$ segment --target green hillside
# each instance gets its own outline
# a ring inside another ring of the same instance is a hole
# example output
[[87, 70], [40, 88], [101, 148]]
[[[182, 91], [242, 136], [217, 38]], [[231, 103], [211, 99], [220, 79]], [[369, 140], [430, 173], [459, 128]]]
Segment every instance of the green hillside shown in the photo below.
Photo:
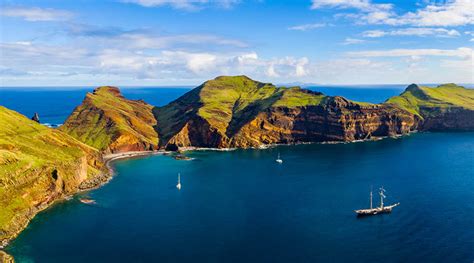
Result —
[[93, 93], [88, 93], [82, 104], [76, 108], [66, 121], [59, 129], [83, 142], [97, 149], [107, 152], [117, 152], [131, 150], [147, 150], [156, 149], [158, 142], [158, 137], [153, 127], [156, 123], [152, 113], [152, 106], [142, 101], [129, 100], [124, 98], [121, 94], [118, 88], [106, 86], [95, 89]]
[[319, 105], [323, 100], [326, 97], [320, 93], [303, 90], [298, 87], [277, 87], [269, 83], [264, 83], [253, 80], [245, 76], [222, 76], [208, 81], [179, 98], [173, 102], [163, 107], [154, 109], [154, 112], [157, 119], [160, 138], [165, 142], [172, 136], [181, 129], [186, 122], [193, 118], [201, 118], [205, 120], [221, 134], [228, 134], [234, 132], [240, 124], [244, 123], [260, 112], [272, 107], [286, 107], [290, 108], [314, 105]]
[[438, 109], [442, 110], [454, 107], [458, 107], [470, 110], [474, 110], [474, 90], [453, 84], [446, 84], [433, 88], [411, 84], [401, 95], [393, 97], [386, 101], [386, 103], [394, 104], [410, 112], [419, 116], [424, 117], [430, 114], [430, 110], [434, 109]]
[[0, 208], [0, 240], [8, 238], [14, 233], [22, 229], [38, 210], [65, 194], [76, 192], [80, 184], [89, 179], [102, 174], [104, 167], [102, 160], [98, 151], [57, 130], [52, 129], [39, 124], [16, 112], [0, 106]]

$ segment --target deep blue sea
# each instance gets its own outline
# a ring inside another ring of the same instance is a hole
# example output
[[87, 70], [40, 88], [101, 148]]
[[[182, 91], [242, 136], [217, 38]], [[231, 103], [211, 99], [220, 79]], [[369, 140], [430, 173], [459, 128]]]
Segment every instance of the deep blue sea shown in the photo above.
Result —
[[[20, 262], [319, 262], [474, 262], [474, 133], [461, 133], [419, 133], [397, 139], [345, 144], [321, 144], [284, 146], [263, 150], [238, 150], [226, 152], [196, 151], [187, 154], [195, 160], [189, 161], [175, 160], [169, 156], [153, 156], [117, 161], [113, 163], [116, 173], [112, 181], [99, 189], [77, 195], [72, 200], [60, 202], [36, 216], [26, 230], [6, 248]], [[81, 102], [86, 90], [60, 91], [24, 91], [0, 90], [0, 103], [28, 115], [37, 111], [44, 122], [61, 123], [77, 104]], [[403, 91], [403, 86], [377, 89], [340, 87], [317, 89], [331, 95], [342, 95], [354, 100], [380, 102]], [[387, 189], [385, 204], [400, 202], [391, 214], [357, 219], [353, 210], [368, 207], [368, 195], [372, 185], [374, 190], [381, 186]], [[137, 88], [122, 90], [125, 96], [136, 99], [141, 98], [154, 105], [163, 105], [190, 89], [184, 88], [153, 89]], [[93, 198], [98, 204], [87, 205], [78, 201], [82, 197]], [[182, 189], [176, 190], [177, 173], [181, 173]], [[284, 162], [281, 166], [274, 161], [279, 152]]]
[[[39, 113], [41, 122], [47, 124], [62, 124], [71, 113], [75, 107], [81, 103], [86, 93], [93, 91], [94, 87], [85, 88], [71, 87], [58, 87], [54, 88], [42, 87], [0, 87], [0, 105], [4, 106], [17, 111], [29, 117], [33, 116], [35, 112]], [[336, 96], [342, 96], [355, 101], [376, 103], [380, 103], [393, 96], [398, 95], [403, 92], [407, 85], [359, 85], [357, 86], [312, 86], [304, 87], [312, 90], [322, 92], [327, 95]], [[130, 99], [143, 99], [150, 104], [157, 106], [163, 106], [177, 98], [193, 88], [194, 87], [120, 87], [124, 96]], [[474, 88], [474, 84], [467, 84], [466, 87]]]

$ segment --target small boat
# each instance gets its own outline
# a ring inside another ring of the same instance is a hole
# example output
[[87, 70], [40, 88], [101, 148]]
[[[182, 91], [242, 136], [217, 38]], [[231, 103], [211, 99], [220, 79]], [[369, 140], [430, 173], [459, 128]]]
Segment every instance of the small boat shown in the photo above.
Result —
[[278, 156], [276, 160], [277, 163], [282, 164], [283, 162], [283, 161], [280, 157], [280, 153], [278, 153]]
[[178, 155], [174, 155], [173, 158], [176, 160], [192, 160], [192, 158], [188, 157], [183, 154], [176, 154]]
[[96, 204], [96, 201], [91, 199], [85, 198], [81, 198], [79, 199], [80, 201], [81, 202], [85, 204]]
[[176, 186], [176, 187], [179, 191], [181, 188], [180, 178], [180, 174], [178, 172], [178, 182]]
[[370, 207], [369, 209], [365, 209], [355, 210], [355, 211], [359, 217], [361, 216], [378, 215], [376, 214], [390, 213], [394, 207], [395, 207], [401, 204], [399, 203], [398, 203], [387, 206], [384, 205], [384, 200], [386, 197], [384, 193], [387, 191], [382, 187], [381, 187], [379, 192], [380, 198], [380, 205], [377, 207], [373, 208], [372, 201], [372, 199], [373, 195], [371, 190], [370, 195]]

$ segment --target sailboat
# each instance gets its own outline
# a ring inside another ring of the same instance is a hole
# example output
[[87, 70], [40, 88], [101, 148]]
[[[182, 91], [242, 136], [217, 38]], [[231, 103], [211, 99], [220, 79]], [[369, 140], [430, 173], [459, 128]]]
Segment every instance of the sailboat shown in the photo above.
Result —
[[278, 158], [277, 156], [276, 162], [281, 164], [282, 162], [283, 164], [283, 161], [280, 157], [280, 153], [278, 153]]
[[385, 213], [390, 213], [394, 207], [395, 207], [401, 204], [399, 203], [398, 203], [387, 206], [384, 205], [384, 200], [386, 197], [384, 193], [387, 191], [382, 187], [381, 187], [379, 192], [380, 200], [380, 205], [377, 207], [373, 208], [372, 202], [373, 194], [371, 189], [370, 196], [370, 207], [369, 209], [365, 209], [355, 210], [357, 214], [357, 216], [362, 216], [375, 215]]
[[179, 191], [181, 188], [180, 178], [180, 174], [178, 172], [178, 182], [176, 186], [176, 187]]

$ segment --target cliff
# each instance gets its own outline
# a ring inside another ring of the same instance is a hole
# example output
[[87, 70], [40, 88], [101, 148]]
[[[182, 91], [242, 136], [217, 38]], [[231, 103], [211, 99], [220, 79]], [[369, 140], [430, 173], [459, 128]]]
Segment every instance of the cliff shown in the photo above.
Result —
[[5, 252], [1, 250], [0, 251], [0, 263], [13, 263], [15, 262], [12, 256], [9, 255]]
[[417, 116], [421, 119], [419, 126], [419, 130], [425, 131], [442, 130], [474, 130], [474, 90], [465, 88], [454, 84], [446, 84], [433, 88], [420, 86], [412, 84], [399, 96], [393, 97], [387, 100], [386, 104], [390, 104], [406, 110]]
[[125, 99], [117, 87], [104, 86], [96, 89], [91, 93], [87, 94], [81, 105], [75, 108], [73, 112], [59, 129], [64, 132], [81, 141], [105, 153], [113, 153], [130, 151], [156, 150], [158, 143], [158, 137], [153, 127], [157, 123], [152, 113], [152, 106], [140, 100], [131, 100]]
[[157, 123], [156, 127], [160, 138], [160, 146], [172, 150], [182, 147], [207, 147], [218, 148], [235, 147], [244, 148], [276, 143], [314, 142], [329, 141], [350, 141], [382, 136], [390, 136], [407, 133], [417, 128], [418, 118], [405, 110], [390, 104], [383, 105], [353, 102], [341, 97], [332, 97], [296, 87], [277, 87], [271, 84], [254, 81], [245, 76], [228, 77], [224, 76], [206, 82], [200, 86], [167, 105], [153, 110]]
[[44, 126], [18, 113], [0, 106], [0, 233], [0, 247], [5, 245], [8, 240], [12, 238], [27, 225], [29, 221], [40, 211], [59, 199], [76, 192], [88, 186], [94, 185], [106, 179], [107, 172], [100, 153], [96, 150], [59, 131]]
[[474, 100], [473, 90], [449, 84], [433, 88], [411, 85], [399, 96], [394, 97], [381, 104], [374, 104], [351, 101], [339, 96], [330, 96], [297, 87], [277, 87], [271, 84], [255, 81], [245, 76], [222, 76], [206, 82], [165, 106], [155, 108], [143, 102], [124, 99], [117, 88], [109, 87], [101, 87], [88, 94], [82, 104], [78, 106], [60, 129], [81, 141], [106, 153], [126, 151], [138, 151], [160, 149], [176, 150], [187, 147], [222, 148], [247, 148], [279, 143], [318, 142], [334, 141], [345, 142], [406, 134], [415, 130], [474, 130], [474, 120], [473, 116]]

